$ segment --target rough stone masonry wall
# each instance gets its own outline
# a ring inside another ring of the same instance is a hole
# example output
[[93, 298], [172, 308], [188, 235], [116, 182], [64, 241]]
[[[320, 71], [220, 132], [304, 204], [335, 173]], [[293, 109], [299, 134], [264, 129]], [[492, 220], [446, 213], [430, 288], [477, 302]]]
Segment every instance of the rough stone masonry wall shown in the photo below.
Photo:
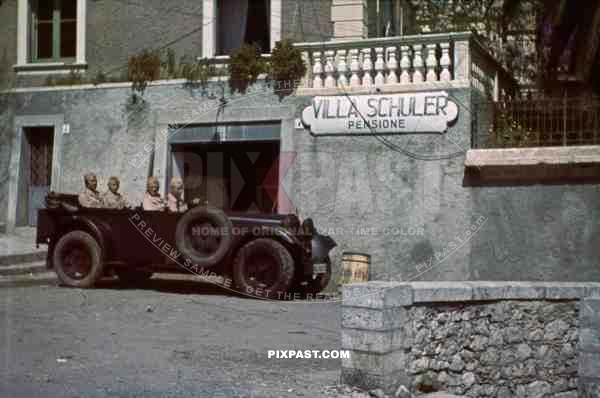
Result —
[[600, 397], [600, 297], [589, 297], [582, 300], [579, 316], [579, 343], [578, 347], [579, 357], [579, 365], [578, 369], [579, 381], [579, 392], [582, 397]]
[[541, 301], [519, 301], [511, 300], [482, 303], [421, 305], [410, 308], [408, 315], [411, 330], [413, 334], [407, 353], [407, 372], [412, 378], [410, 389], [416, 393], [430, 390], [443, 391], [475, 397], [517, 397], [536, 396], [577, 397], [577, 304], [572, 300], [563, 302]]
[[473, 397], [598, 397], [600, 382], [600, 283], [538, 282], [424, 282], [408, 283], [370, 282], [344, 286], [342, 312], [342, 348], [350, 351], [350, 357], [342, 360], [342, 379], [345, 383], [370, 390], [378, 388], [393, 394], [400, 385], [407, 386], [415, 396], [436, 390]]

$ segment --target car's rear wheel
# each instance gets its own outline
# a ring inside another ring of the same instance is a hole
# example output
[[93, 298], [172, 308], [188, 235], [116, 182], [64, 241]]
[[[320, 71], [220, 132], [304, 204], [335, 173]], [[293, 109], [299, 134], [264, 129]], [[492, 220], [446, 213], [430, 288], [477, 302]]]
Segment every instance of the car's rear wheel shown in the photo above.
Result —
[[325, 273], [316, 274], [312, 277], [304, 278], [301, 282], [296, 285], [294, 291], [300, 294], [304, 298], [313, 298], [327, 287], [330, 281], [332, 272], [331, 262], [328, 257], [325, 261]]
[[177, 248], [185, 258], [189, 259], [201, 267], [211, 267], [217, 265], [226, 255], [231, 246], [232, 240], [232, 224], [224, 212], [219, 209], [207, 207], [195, 207], [184, 214], [178, 222], [176, 229], [176, 236]]
[[83, 288], [92, 287], [102, 276], [104, 267], [102, 257], [102, 248], [95, 238], [90, 234], [84, 231], [76, 230], [63, 235], [57, 242], [52, 253], [52, 263], [56, 273], [61, 283], [67, 286]]
[[133, 285], [145, 282], [152, 277], [153, 273], [150, 271], [131, 269], [118, 268], [114, 270], [122, 284], [129, 285]]
[[294, 261], [292, 256], [285, 246], [275, 240], [266, 238], [261, 238], [250, 241], [239, 250], [235, 258], [233, 266], [233, 275], [234, 283], [241, 293], [269, 299], [284, 299], [286, 293], [292, 284], [294, 273]]

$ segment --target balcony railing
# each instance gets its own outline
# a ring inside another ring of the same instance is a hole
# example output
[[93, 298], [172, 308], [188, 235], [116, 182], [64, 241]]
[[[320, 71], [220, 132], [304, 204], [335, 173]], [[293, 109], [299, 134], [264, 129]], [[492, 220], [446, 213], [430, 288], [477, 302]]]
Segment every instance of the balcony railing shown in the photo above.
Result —
[[[495, 100], [512, 96], [516, 90], [516, 82], [508, 72], [485, 50], [472, 33], [462, 32], [456, 33], [403, 36], [354, 40], [334, 40], [323, 42], [297, 43], [293, 45], [301, 50], [307, 67], [307, 73], [301, 83], [300, 94], [335, 93], [339, 90], [359, 91], [374, 87], [390, 92], [432, 88], [473, 87], [478, 90], [487, 98]], [[209, 61], [219, 69], [229, 62], [229, 56], [220, 56]]]
[[419, 86], [438, 86], [446, 88], [463, 85], [472, 85], [493, 100], [512, 95], [516, 89], [515, 80], [488, 54], [471, 33], [438, 34], [405, 36], [345, 41], [331, 41], [315, 43], [297, 43], [297, 47], [302, 50], [308, 70], [303, 86], [305, 92], [310, 93], [311, 89], [315, 90], [340, 89], [358, 90], [374, 86], [390, 91], [408, 89], [415, 89]]
[[514, 100], [494, 103], [482, 104], [475, 107], [477, 114], [477, 126], [473, 131], [479, 133], [474, 136], [473, 143], [476, 148], [538, 147], [543, 146], [600, 145], [600, 97], [584, 97], [572, 98], [564, 97], [562, 98], [544, 98], [529, 100]]

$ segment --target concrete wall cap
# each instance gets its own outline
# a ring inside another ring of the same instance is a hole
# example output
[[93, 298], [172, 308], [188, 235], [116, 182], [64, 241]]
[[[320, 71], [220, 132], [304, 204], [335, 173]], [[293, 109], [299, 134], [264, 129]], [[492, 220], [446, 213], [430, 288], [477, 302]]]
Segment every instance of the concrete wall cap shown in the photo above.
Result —
[[422, 282], [400, 283], [376, 281], [365, 283], [343, 285], [343, 306], [380, 309], [398, 306], [408, 306], [415, 303], [424, 303], [466, 301], [506, 300], [574, 300], [586, 297], [597, 297], [600, 301], [600, 282], [533, 282], [511, 281], [475, 281], [455, 282], [451, 281], [435, 282]]
[[582, 163], [600, 163], [600, 149], [596, 146], [568, 146], [566, 147], [513, 148], [485, 149], [471, 149], [467, 151], [467, 155], [465, 159], [465, 167], [471, 167], [502, 166], [522, 166], [544, 164], [552, 165]]

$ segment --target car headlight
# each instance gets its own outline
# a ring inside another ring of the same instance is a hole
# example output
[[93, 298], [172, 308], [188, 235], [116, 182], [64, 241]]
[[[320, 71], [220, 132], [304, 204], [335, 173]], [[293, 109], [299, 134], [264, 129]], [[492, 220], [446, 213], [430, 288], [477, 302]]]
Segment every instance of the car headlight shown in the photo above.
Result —
[[313, 220], [310, 218], [308, 218], [304, 220], [302, 224], [303, 233], [308, 236], [312, 236], [314, 233], [315, 229]]

